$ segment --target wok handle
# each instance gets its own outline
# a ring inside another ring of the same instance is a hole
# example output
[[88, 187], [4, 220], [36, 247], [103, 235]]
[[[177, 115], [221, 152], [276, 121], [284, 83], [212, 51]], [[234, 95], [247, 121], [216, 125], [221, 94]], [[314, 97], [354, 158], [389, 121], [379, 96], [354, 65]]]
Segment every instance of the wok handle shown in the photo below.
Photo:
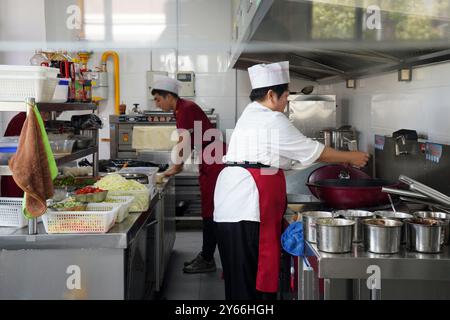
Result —
[[382, 192], [388, 193], [391, 194], [403, 196], [410, 197], [426, 200], [430, 198], [422, 194], [410, 191], [393, 188], [387, 187], [382, 187]]

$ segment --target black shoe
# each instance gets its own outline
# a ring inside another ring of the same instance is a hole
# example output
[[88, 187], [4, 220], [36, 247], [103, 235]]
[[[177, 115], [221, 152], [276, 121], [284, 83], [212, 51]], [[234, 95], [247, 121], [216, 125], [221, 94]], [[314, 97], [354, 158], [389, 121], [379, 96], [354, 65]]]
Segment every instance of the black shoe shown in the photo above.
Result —
[[201, 253], [199, 253], [196, 257], [189, 261], [185, 261], [184, 263], [184, 267], [185, 267], [193, 263], [200, 257], [201, 257]]
[[191, 264], [187, 266], [184, 267], [183, 270], [186, 273], [198, 273], [215, 272], [216, 270], [216, 265], [214, 259], [214, 258], [208, 261], [204, 259], [200, 254], [197, 259]]

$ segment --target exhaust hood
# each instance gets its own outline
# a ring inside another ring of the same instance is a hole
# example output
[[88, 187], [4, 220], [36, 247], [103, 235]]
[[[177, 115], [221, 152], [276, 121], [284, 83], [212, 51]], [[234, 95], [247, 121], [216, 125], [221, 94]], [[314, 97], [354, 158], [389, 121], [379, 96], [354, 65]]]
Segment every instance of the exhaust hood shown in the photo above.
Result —
[[[344, 79], [351, 79], [405, 68], [450, 60], [450, 1], [436, 0], [398, 0], [392, 1], [378, 0], [262, 0], [256, 2], [257, 8], [249, 23], [245, 34], [239, 42], [235, 43], [232, 52], [231, 67], [239, 69], [245, 69], [257, 63], [268, 63], [286, 60], [290, 61], [290, 70], [292, 76], [322, 83], [335, 82]], [[254, 0], [242, 0], [249, 2], [253, 4]]]

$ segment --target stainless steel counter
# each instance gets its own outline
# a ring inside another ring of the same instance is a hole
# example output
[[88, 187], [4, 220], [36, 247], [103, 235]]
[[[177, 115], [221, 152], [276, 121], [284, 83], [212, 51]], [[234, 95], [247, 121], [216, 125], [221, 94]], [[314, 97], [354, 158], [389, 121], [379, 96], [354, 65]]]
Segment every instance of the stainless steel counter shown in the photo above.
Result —
[[[132, 213], [121, 223], [114, 226], [106, 234], [47, 234], [42, 223], [38, 224], [38, 235], [28, 235], [28, 228], [23, 228], [19, 229], [6, 227], [0, 227], [0, 249], [14, 250], [27, 249], [52, 249], [75, 248], [84, 248], [88, 249], [97, 248], [118, 248], [125, 249], [139, 231], [151, 217], [154, 208], [158, 201], [158, 196], [156, 195], [151, 199], [148, 211], [139, 213]], [[159, 187], [164, 189], [164, 185]]]
[[174, 201], [173, 186], [174, 180], [170, 179], [163, 184], [157, 186], [158, 192], [150, 201], [149, 211], [131, 214], [121, 223], [115, 225], [107, 234], [46, 234], [43, 225], [39, 222], [37, 235], [28, 235], [27, 228], [18, 229], [0, 228], [0, 299], [144, 299], [151, 298], [160, 286], [166, 265], [163, 261], [167, 261], [173, 246], [175, 235], [174, 207], [167, 204]]
[[319, 251], [316, 244], [305, 242], [306, 256], [314, 256], [318, 259], [319, 265], [319, 271], [318, 276], [321, 278], [346, 279], [365, 279], [368, 275], [367, 271], [369, 266], [374, 265], [378, 266], [381, 271], [381, 279], [410, 280], [433, 280], [450, 281], [450, 246], [444, 246], [442, 252], [438, 254], [427, 254], [408, 251], [404, 246], [399, 253], [390, 255], [384, 254], [375, 254], [364, 250], [363, 244], [354, 244], [352, 252], [344, 254], [332, 254]]
[[[292, 297], [287, 291], [282, 293], [289, 298], [302, 299], [391, 299], [450, 299], [450, 246], [444, 246], [442, 252], [435, 254], [427, 254], [410, 251], [403, 246], [398, 254], [375, 254], [365, 250], [363, 243], [353, 244], [351, 252], [343, 254], [332, 254], [319, 251], [316, 244], [305, 242], [305, 248], [304, 257], [294, 257], [286, 256], [283, 261], [285, 274], [290, 274], [291, 267], [295, 269], [296, 285], [296, 291]], [[368, 287], [369, 279], [378, 279], [381, 285], [375, 290]], [[283, 217], [287, 225], [294, 221], [292, 213], [288, 213]]]

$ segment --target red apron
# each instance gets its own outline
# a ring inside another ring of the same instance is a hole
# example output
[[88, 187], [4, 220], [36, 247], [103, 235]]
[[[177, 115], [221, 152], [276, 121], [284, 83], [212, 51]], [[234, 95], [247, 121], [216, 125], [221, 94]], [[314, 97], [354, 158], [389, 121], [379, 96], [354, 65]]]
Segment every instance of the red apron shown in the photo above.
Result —
[[247, 168], [255, 181], [259, 194], [260, 220], [259, 246], [257, 275], [256, 284], [256, 290], [263, 292], [277, 292], [278, 288], [280, 264], [281, 246], [280, 242], [282, 225], [282, 218], [286, 209], [286, 183], [284, 173], [280, 168], [275, 174], [269, 175], [261, 174], [264, 169], [254, 168]]
[[[222, 162], [222, 155], [219, 155], [220, 159], [220, 163], [206, 164], [202, 157], [202, 162], [199, 167], [199, 181], [201, 196], [201, 200], [202, 218], [213, 218], [214, 206], [214, 192], [216, 184], [217, 179], [220, 173], [225, 166]], [[223, 154], [227, 153], [226, 152], [226, 144], [221, 142], [223, 149]]]

